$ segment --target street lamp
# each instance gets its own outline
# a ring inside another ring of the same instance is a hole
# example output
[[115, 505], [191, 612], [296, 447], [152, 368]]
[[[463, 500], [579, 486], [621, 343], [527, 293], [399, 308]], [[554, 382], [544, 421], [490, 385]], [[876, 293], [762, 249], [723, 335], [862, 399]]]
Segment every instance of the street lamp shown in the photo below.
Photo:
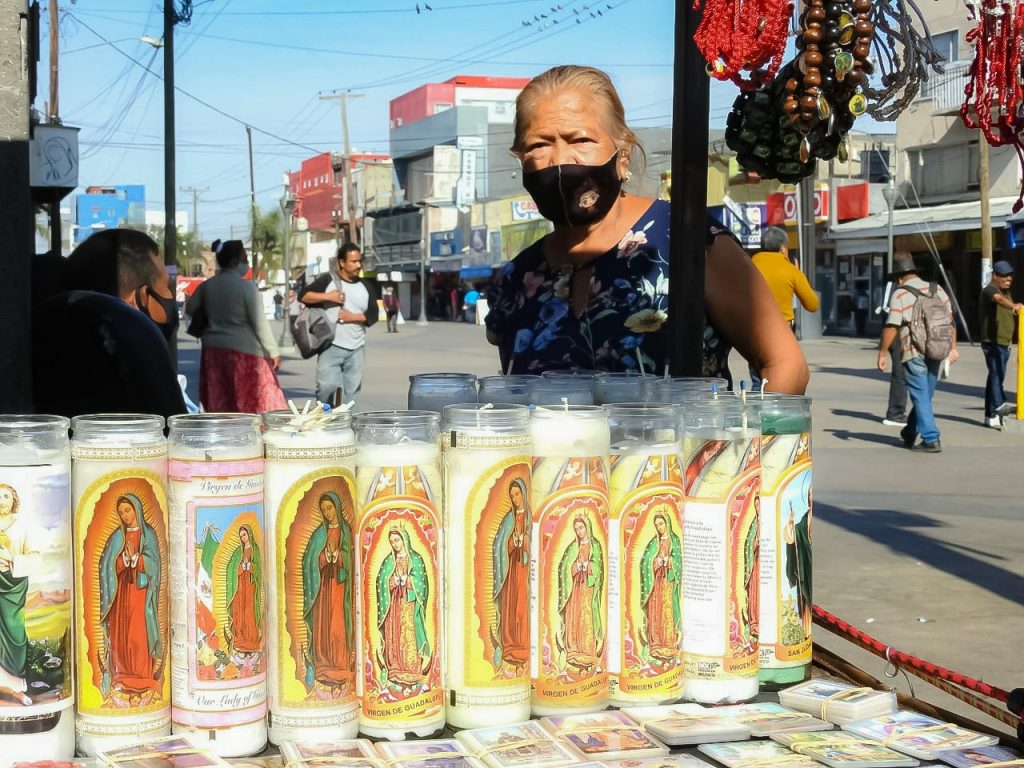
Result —
[[888, 185], [882, 191], [883, 196], [887, 204], [888, 211], [887, 252], [887, 268], [886, 273], [888, 276], [892, 272], [894, 248], [894, 206], [896, 201], [897, 195], [893, 176], [890, 174]]

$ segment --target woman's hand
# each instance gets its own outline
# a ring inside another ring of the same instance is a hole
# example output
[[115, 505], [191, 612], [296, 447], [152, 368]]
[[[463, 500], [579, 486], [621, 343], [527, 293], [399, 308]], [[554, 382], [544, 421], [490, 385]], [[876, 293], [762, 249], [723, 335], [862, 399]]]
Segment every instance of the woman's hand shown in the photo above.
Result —
[[281, 360], [280, 356], [276, 356], [271, 359], [272, 368], [276, 371], [280, 369], [281, 364]]
[[795, 336], [783, 317], [766, 282], [747, 255], [733, 239], [720, 235], [707, 250], [705, 288], [708, 314], [727, 342], [731, 343], [761, 374], [769, 383], [771, 391], [792, 394], [804, 394], [810, 374], [805, 359]]

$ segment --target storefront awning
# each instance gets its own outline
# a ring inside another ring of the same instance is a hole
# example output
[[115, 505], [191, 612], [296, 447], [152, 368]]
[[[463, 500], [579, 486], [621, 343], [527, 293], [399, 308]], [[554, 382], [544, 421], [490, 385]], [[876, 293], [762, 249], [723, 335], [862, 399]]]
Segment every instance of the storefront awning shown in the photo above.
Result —
[[[972, 201], [917, 208], [895, 209], [893, 216], [893, 235], [923, 234], [929, 232], [942, 232], [980, 229], [980, 201]], [[884, 212], [831, 227], [829, 231], [831, 238], [837, 241], [837, 253], [842, 240], [886, 238], [888, 231], [888, 213]], [[1001, 197], [990, 200], [992, 227], [1003, 227], [1010, 216], [1017, 197]]]

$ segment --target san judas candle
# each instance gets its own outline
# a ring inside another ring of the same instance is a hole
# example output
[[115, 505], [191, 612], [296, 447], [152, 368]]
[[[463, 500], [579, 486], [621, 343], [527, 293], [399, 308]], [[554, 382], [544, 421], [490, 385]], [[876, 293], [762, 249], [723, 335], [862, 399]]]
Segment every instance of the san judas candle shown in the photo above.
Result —
[[531, 647], [532, 715], [542, 716], [599, 711], [607, 706], [609, 693], [607, 657], [608, 635], [608, 459], [610, 440], [607, 411], [601, 406], [536, 407], [531, 420], [534, 463], [531, 589], [532, 637]]
[[171, 613], [172, 733], [189, 735], [196, 745], [227, 758], [260, 753], [267, 743], [266, 632], [267, 599], [264, 573], [268, 567], [264, 534], [264, 458], [258, 415], [213, 413], [170, 417], [168, 488], [171, 554]]
[[676, 408], [666, 405], [625, 404], [608, 406], [611, 441], [611, 510], [608, 535], [609, 553], [608, 660], [610, 675], [610, 702], [614, 707], [677, 701], [683, 690], [682, 643], [683, 513], [682, 473], [678, 448]]
[[758, 497], [761, 482], [759, 414], [730, 394], [717, 399], [689, 401], [684, 407], [683, 451], [685, 492], [684, 563], [683, 585], [685, 697], [703, 703], [734, 703], [751, 699], [758, 693], [758, 594], [759, 566]]
[[439, 445], [439, 414], [428, 411], [383, 411], [356, 415], [357, 511], [356, 543], [357, 600], [357, 690], [361, 700], [359, 731], [367, 736], [400, 741], [411, 735], [427, 737], [443, 729], [445, 722], [443, 677], [444, 655], [442, 616], [443, 594], [440, 450]]
[[74, 655], [72, 635], [73, 585], [71, 542], [71, 464], [68, 435], [69, 421], [64, 417], [40, 415], [4, 415], [0, 419], [0, 646], [0, 753], [5, 764], [26, 760], [68, 760], [75, 752], [73, 677]]
[[269, 739], [277, 746], [284, 741], [316, 742], [357, 735], [358, 702], [355, 687], [355, 447], [350, 414], [343, 412], [326, 413], [320, 407], [305, 415], [283, 410], [264, 414], [265, 480], [267, 543]]
[[761, 408], [763, 481], [760, 508], [760, 681], [767, 687], [779, 687], [804, 681], [810, 674], [812, 643], [812, 555], [811, 550], [812, 486], [810, 397], [769, 395], [763, 400], [755, 398]]
[[522, 405], [499, 405], [455, 405], [444, 408], [443, 446], [446, 547], [446, 710], [448, 723], [458, 729], [519, 723], [530, 718], [530, 649], [529, 582], [532, 520], [529, 409]]
[[72, 421], [75, 581], [79, 586], [75, 599], [77, 681], [76, 716], [78, 752], [90, 756], [137, 741], [169, 735], [171, 706], [169, 655], [169, 553], [166, 494], [168, 445], [164, 435], [164, 418], [156, 415], [109, 414], [79, 416]]

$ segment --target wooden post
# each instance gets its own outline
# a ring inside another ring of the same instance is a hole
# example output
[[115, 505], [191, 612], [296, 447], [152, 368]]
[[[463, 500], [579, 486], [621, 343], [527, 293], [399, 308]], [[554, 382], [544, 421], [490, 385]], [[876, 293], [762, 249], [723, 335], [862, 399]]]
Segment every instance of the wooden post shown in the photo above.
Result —
[[[707, 206], [709, 81], [704, 60], [692, 39], [701, 19], [702, 11], [694, 8], [692, 0], [675, 0], [675, 45], [672, 147], [672, 197], [670, 225], [673, 236], [670, 242], [670, 281], [668, 322], [670, 326], [668, 341], [670, 372], [676, 376], [700, 376], [703, 371], [703, 343], [705, 316], [704, 294]], [[665, 361], [655, 361], [659, 366]]]
[[993, 260], [992, 230], [990, 210], [990, 153], [988, 143], [983, 133], [979, 130], [979, 168], [978, 175], [980, 199], [981, 253], [981, 288], [985, 286], [990, 278]]

